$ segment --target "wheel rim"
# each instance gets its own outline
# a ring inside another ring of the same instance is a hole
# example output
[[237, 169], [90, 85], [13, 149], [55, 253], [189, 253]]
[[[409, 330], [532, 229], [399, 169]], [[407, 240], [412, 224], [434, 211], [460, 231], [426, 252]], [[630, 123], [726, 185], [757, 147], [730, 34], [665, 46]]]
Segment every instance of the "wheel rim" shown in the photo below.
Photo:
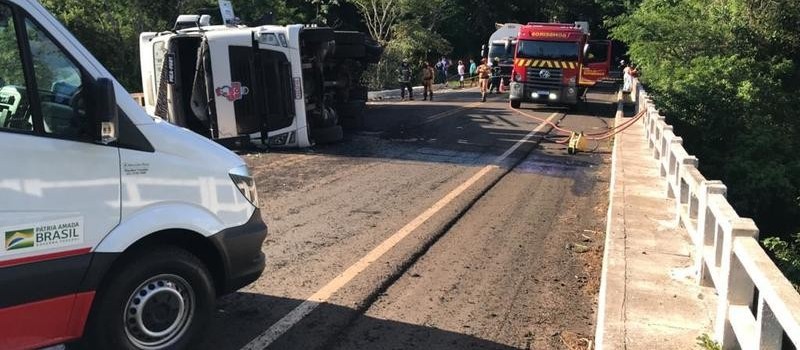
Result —
[[193, 290], [187, 281], [180, 276], [169, 274], [163, 274], [151, 278], [142, 283], [133, 291], [128, 299], [123, 317], [124, 328], [129, 341], [138, 348], [151, 350], [160, 349], [170, 346], [177, 342], [186, 331], [195, 312], [196, 303]]

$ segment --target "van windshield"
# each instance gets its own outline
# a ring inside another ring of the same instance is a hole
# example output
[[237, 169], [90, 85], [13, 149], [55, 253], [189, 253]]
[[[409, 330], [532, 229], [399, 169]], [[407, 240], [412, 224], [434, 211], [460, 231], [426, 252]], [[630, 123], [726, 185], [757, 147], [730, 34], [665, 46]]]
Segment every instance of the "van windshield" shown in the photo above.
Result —
[[572, 60], [577, 60], [580, 51], [578, 42], [568, 42], [519, 40], [517, 47], [517, 57], [522, 58], [549, 59]]

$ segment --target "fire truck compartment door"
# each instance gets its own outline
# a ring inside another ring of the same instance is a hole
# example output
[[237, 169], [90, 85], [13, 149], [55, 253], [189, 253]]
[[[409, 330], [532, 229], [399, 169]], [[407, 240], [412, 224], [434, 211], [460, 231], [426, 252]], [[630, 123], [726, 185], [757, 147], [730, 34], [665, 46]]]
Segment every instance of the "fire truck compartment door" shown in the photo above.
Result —
[[593, 85], [598, 81], [608, 76], [611, 63], [611, 42], [604, 40], [602, 41], [589, 41], [584, 57], [584, 63], [581, 69], [581, 79], [580, 83], [583, 85]]

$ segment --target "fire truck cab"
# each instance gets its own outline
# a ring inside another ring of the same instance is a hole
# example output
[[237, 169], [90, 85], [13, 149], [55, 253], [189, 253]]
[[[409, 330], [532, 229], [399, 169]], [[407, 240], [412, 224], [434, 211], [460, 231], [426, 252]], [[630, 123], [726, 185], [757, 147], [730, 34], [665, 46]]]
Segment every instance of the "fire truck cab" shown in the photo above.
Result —
[[608, 75], [611, 62], [611, 41], [591, 41], [587, 22], [575, 22], [574, 24], [556, 23], [529, 23], [521, 27], [518, 35], [510, 91], [510, 103], [513, 108], [519, 108], [522, 102], [576, 105], [585, 94], [586, 90]]

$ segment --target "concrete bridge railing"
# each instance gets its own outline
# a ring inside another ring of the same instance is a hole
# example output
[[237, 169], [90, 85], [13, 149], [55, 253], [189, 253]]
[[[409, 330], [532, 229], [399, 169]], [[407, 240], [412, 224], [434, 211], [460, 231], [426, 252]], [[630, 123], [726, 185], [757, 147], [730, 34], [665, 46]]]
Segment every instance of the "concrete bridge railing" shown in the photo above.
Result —
[[649, 145], [667, 183], [667, 196], [675, 199], [678, 224], [686, 228], [694, 244], [695, 267], [697, 282], [701, 285], [715, 288], [719, 297], [717, 306], [713, 337], [726, 349], [781, 349], [784, 341], [788, 341], [800, 349], [800, 296], [758, 243], [759, 230], [751, 219], [739, 217], [726, 198], [726, 187], [721, 181], [707, 180], [698, 169], [698, 159], [687, 152], [682, 145], [682, 140], [665, 121], [642, 86], [638, 84], [635, 92], [638, 110], [646, 110], [644, 121]]

